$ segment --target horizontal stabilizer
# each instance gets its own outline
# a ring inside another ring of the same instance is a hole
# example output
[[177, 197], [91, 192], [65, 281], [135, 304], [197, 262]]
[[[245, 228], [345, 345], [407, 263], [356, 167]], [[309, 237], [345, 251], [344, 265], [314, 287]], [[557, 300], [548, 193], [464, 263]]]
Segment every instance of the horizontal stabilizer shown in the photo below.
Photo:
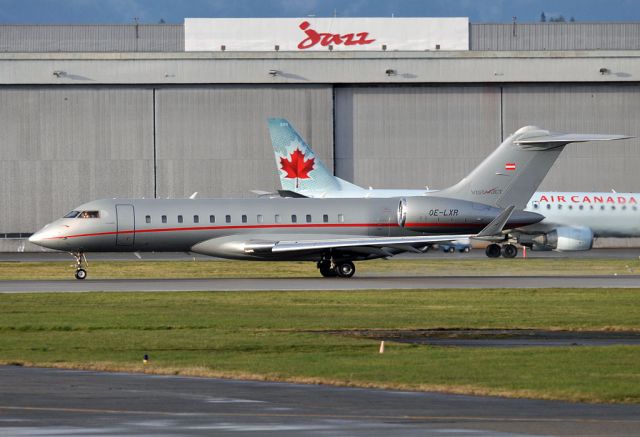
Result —
[[282, 197], [287, 198], [305, 198], [309, 197], [301, 193], [290, 190], [278, 190], [278, 194]]
[[548, 133], [550, 134], [537, 136], [529, 138], [524, 138], [514, 141], [515, 144], [524, 146], [527, 145], [539, 145], [548, 144], [551, 146], [565, 145], [570, 143], [596, 141], [607, 141], [628, 139], [635, 138], [631, 136], [603, 134], [584, 134], [558, 133], [560, 134]]

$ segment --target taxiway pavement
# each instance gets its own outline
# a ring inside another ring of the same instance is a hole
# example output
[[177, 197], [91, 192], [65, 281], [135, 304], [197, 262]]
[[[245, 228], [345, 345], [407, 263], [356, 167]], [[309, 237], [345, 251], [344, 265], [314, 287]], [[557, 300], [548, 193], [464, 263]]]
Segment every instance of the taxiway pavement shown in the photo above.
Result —
[[299, 290], [317, 290], [420, 289], [438, 289], [461, 288], [483, 289], [496, 288], [640, 288], [640, 275], [602, 275], [598, 276], [453, 276], [375, 277], [357, 276], [349, 279], [337, 278], [311, 278], [211, 279], [142, 279], [50, 280], [0, 280], [0, 293], [57, 292], [96, 292], [100, 291], [113, 292], [117, 291], [132, 292], [206, 291], [259, 291], [278, 290], [282, 291]]
[[527, 435], [636, 435], [640, 425], [640, 405], [604, 405], [396, 391], [344, 388], [324, 386], [133, 374], [106, 373], [6, 366], [0, 368], [0, 435], [36, 436], [53, 435], [113, 436], [136, 435], [324, 435], [382, 436], [393, 435], [413, 436], [432, 435], [436, 436], [465, 435], [482, 436]]

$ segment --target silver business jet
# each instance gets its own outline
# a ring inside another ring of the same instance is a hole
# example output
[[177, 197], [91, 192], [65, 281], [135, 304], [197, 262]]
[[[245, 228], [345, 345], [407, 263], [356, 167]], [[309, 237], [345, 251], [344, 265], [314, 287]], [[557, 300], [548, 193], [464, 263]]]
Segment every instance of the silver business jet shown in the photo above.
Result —
[[[528, 131], [516, 141], [506, 141], [465, 178], [451, 188], [433, 193], [429, 196], [337, 199], [308, 198], [226, 199], [104, 199], [81, 205], [62, 218], [46, 226], [31, 237], [30, 241], [41, 246], [70, 252], [76, 258], [76, 278], [83, 279], [87, 276], [85, 253], [104, 251], [187, 251], [224, 258], [274, 261], [297, 260], [315, 261], [323, 276], [351, 277], [355, 271], [354, 261], [389, 257], [402, 252], [422, 252], [432, 244], [464, 240], [471, 237], [504, 241], [504, 231], [536, 223], [544, 219], [541, 214], [521, 211], [568, 142], [539, 141], [537, 133]], [[280, 161], [282, 168], [298, 187], [321, 175], [314, 171], [316, 163], [303, 154], [293, 141]], [[287, 122], [278, 119], [281, 134], [287, 139], [292, 133]]]

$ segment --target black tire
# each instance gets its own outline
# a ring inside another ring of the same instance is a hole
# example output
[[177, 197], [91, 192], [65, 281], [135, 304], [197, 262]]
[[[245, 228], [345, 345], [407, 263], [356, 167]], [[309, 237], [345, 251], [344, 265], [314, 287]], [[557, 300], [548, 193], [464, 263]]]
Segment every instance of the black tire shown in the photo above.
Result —
[[329, 261], [322, 261], [318, 263], [318, 268], [320, 272], [323, 277], [336, 277], [337, 273], [335, 269], [331, 268], [331, 262]]
[[470, 252], [470, 248], [469, 247], [465, 247], [459, 252], [464, 253], [468, 253]]
[[455, 248], [453, 247], [449, 247], [447, 251], [450, 253], [454, 253], [455, 252]]
[[518, 250], [516, 246], [512, 244], [507, 244], [503, 246], [502, 251], [502, 256], [505, 258], [514, 258], [518, 255]]
[[500, 257], [501, 253], [501, 249], [499, 245], [494, 243], [489, 245], [485, 248], [485, 253], [487, 257], [492, 258], [496, 258]]
[[350, 261], [346, 261], [344, 262], [338, 263], [336, 266], [336, 270], [339, 277], [345, 278], [349, 278], [353, 276], [355, 272], [355, 265]]
[[86, 278], [87, 274], [86, 270], [82, 269], [78, 269], [75, 273], [75, 278], [79, 280], [83, 280]]

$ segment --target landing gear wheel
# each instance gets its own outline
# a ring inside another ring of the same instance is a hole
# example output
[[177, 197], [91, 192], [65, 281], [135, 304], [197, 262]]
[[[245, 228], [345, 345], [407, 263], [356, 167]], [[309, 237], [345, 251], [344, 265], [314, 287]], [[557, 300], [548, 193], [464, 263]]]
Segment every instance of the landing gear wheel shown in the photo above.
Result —
[[449, 253], [453, 253], [455, 252], [455, 248], [454, 247], [450, 247], [449, 249], [448, 247], [448, 251]]
[[331, 262], [329, 261], [320, 261], [318, 264], [318, 268], [320, 272], [323, 277], [336, 277], [338, 274], [336, 270], [336, 269], [331, 267]]
[[337, 264], [336, 269], [338, 276], [345, 278], [349, 278], [353, 276], [355, 272], [355, 265], [350, 261], [345, 261], [347, 262], [342, 262]]
[[463, 253], [468, 253], [470, 252], [470, 248], [469, 247], [465, 247], [460, 251]]
[[516, 246], [512, 244], [507, 244], [503, 246], [502, 251], [502, 256], [505, 258], [514, 258], [517, 256], [518, 250]]
[[84, 269], [89, 265], [83, 252], [71, 252], [70, 253], [75, 259], [75, 278], [79, 280], [84, 280], [87, 276], [87, 271]]
[[494, 243], [489, 245], [488, 245], [485, 250], [485, 254], [490, 258], [496, 258], [500, 257], [501, 253], [501, 249], [499, 245]]

